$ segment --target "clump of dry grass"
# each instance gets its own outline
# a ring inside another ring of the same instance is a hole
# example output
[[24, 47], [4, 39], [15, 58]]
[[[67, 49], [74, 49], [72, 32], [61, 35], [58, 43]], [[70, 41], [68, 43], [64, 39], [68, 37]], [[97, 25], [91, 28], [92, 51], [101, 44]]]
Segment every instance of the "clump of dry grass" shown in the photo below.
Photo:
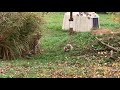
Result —
[[30, 37], [33, 37], [31, 36], [38, 32], [41, 34], [41, 32], [43, 21], [43, 17], [42, 19], [41, 14], [29, 12], [0, 12], [0, 58], [5, 60], [8, 59], [14, 59], [18, 58], [22, 56], [22, 52], [28, 50], [29, 50], [29, 45]]

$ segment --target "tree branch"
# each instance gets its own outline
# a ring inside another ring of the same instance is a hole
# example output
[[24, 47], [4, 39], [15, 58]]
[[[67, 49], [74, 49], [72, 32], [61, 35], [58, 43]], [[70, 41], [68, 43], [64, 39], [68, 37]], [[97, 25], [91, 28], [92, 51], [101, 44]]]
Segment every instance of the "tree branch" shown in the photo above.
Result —
[[96, 37], [96, 38], [100, 43], [108, 48], [113, 50], [117, 52], [120, 52], [120, 50], [116, 48], [114, 48], [114, 47], [107, 44], [102, 41]]

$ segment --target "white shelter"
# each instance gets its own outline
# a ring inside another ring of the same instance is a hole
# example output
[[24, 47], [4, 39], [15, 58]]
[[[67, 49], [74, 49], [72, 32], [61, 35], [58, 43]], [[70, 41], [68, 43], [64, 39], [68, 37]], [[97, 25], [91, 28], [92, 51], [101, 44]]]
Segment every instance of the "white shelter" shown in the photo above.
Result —
[[[91, 31], [91, 29], [95, 28], [99, 28], [100, 27], [99, 22], [99, 18], [98, 14], [97, 14], [94, 12], [73, 12], [73, 31], [80, 32], [87, 32]], [[69, 26], [70, 12], [66, 12], [64, 15], [63, 24], [62, 29], [65, 30], [69, 30]]]

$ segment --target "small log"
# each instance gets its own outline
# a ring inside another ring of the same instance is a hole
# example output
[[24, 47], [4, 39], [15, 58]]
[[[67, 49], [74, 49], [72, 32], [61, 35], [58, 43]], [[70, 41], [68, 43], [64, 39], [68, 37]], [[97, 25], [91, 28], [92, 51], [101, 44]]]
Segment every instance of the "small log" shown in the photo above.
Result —
[[120, 50], [116, 48], [114, 48], [114, 47], [107, 44], [102, 41], [96, 37], [96, 38], [100, 43], [108, 48], [117, 52], [120, 52]]

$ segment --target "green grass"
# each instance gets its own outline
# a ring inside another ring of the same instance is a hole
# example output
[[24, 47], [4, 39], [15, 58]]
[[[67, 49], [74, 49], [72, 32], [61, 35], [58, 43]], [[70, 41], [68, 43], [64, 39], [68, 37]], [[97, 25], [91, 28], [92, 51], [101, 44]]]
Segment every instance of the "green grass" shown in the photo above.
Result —
[[[98, 57], [93, 55], [93, 53], [89, 52], [89, 50], [94, 42], [95, 41], [95, 37], [89, 33], [88, 32], [84, 33], [78, 33], [70, 37], [68, 32], [62, 31], [62, 25], [64, 13], [62, 12], [53, 12], [55, 13], [50, 13], [47, 15], [45, 15], [46, 23], [44, 26], [44, 30], [42, 32], [43, 35], [40, 42], [41, 42], [41, 47], [43, 50], [42, 54], [37, 56], [32, 59], [28, 60], [22, 60], [4, 61], [0, 60], [0, 77], [3, 78], [42, 78], [61, 77], [117, 77], [120, 75], [115, 74], [112, 76], [110, 75], [108, 71], [114, 69], [115, 67], [117, 71], [120, 67], [120, 65], [119, 62], [113, 62], [109, 64], [111, 65], [115, 64], [114, 67], [110, 66], [106, 66], [105, 58]], [[104, 14], [100, 14], [100, 24], [101, 28], [107, 28], [114, 29], [120, 27], [118, 23], [114, 23], [111, 18], [110, 15]], [[65, 53], [63, 49], [63, 47], [69, 42], [70, 42], [73, 44], [74, 48], [72, 51]]]
[[112, 20], [112, 16], [108, 14], [99, 14], [100, 18], [100, 24], [101, 28], [107, 28], [111, 29], [120, 28], [120, 24]]

